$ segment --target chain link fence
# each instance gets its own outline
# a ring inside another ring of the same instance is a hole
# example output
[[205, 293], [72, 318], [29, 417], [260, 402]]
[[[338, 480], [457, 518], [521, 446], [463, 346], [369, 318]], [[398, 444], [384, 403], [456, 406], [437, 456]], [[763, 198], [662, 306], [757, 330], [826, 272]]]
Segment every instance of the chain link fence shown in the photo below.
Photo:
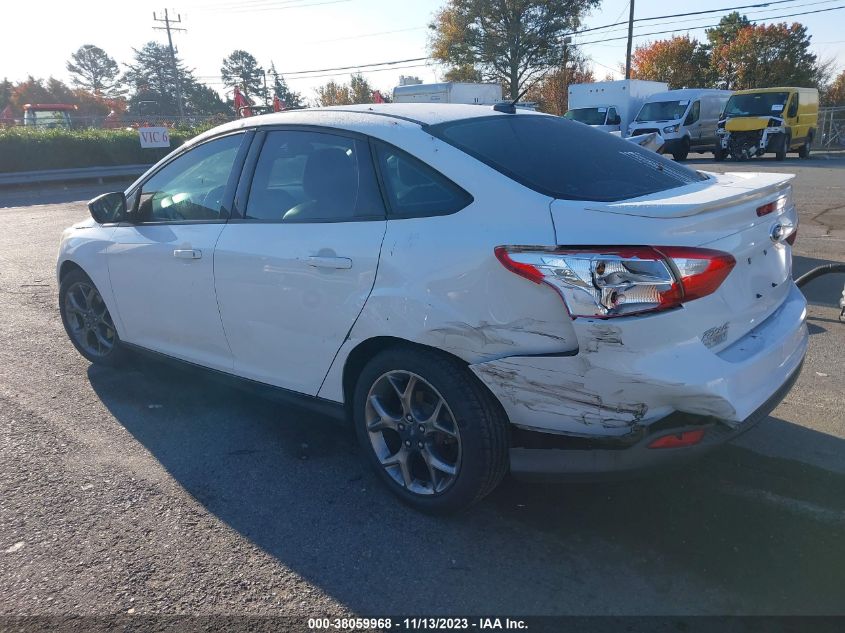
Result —
[[820, 108], [816, 134], [814, 138], [813, 148], [822, 150], [845, 149], [845, 106], [839, 106], [835, 107]]

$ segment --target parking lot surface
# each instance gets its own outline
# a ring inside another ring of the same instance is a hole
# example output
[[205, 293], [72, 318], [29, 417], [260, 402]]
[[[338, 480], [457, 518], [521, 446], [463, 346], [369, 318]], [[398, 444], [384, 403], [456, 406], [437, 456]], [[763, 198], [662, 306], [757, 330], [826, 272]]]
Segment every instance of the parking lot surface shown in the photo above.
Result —
[[[845, 325], [838, 320], [843, 278], [830, 276], [808, 284], [810, 352], [797, 386], [768, 419], [727, 447], [681, 470], [634, 480], [560, 485], [525, 484], [509, 480], [486, 500], [462, 515], [446, 519], [423, 516], [400, 505], [361, 461], [352, 431], [314, 415], [287, 408], [209, 379], [205, 373], [141, 358], [119, 371], [90, 366], [67, 341], [58, 314], [54, 262], [61, 229], [88, 216], [84, 201], [109, 186], [0, 193], [0, 614], [231, 614], [314, 616], [334, 614], [845, 614]], [[795, 250], [797, 275], [821, 263], [845, 261], [845, 158], [713, 164], [707, 156], [688, 161], [696, 169], [793, 172], [801, 223]]]

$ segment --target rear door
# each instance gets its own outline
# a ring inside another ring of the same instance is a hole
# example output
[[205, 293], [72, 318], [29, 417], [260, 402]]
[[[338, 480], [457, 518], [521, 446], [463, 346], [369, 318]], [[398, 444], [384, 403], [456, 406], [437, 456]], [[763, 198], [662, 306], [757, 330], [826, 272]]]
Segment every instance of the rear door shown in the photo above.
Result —
[[380, 194], [367, 139], [355, 135], [322, 129], [288, 128], [258, 133], [238, 188], [235, 206], [237, 214], [222, 231], [215, 253], [215, 281], [220, 313], [233, 356], [235, 374], [262, 382], [315, 396], [337, 352], [364, 306], [374, 283], [386, 222], [384, 204]]
[[107, 256], [111, 284], [124, 330], [120, 335], [127, 341], [155, 351], [217, 369], [231, 371], [232, 360], [222, 327], [215, 297], [213, 261], [214, 247], [228, 218], [227, 199], [233, 196], [249, 133], [242, 132], [209, 140], [187, 151], [166, 164], [140, 185], [130, 196], [135, 222], [116, 226]]

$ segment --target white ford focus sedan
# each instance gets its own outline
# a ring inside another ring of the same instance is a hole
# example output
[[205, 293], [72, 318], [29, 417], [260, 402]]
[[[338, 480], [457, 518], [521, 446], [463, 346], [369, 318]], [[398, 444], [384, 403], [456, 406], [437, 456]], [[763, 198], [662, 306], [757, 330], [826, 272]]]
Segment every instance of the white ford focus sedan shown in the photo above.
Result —
[[93, 363], [114, 364], [135, 347], [273, 388], [279, 396], [352, 420], [366, 457], [390, 489], [418, 509], [443, 512], [462, 508], [492, 491], [507, 472], [537, 478], [625, 471], [693, 456], [742, 432], [772, 411], [796, 380], [808, 346], [804, 300], [791, 279], [791, 244], [796, 237], [797, 218], [788, 177], [781, 174], [712, 174], [696, 172], [618, 138], [563, 119], [507, 107], [407, 104], [303, 110], [239, 120], [200, 135], [162, 160], [123, 193], [106, 194], [89, 203], [93, 218], [64, 231], [57, 265], [62, 320], [75, 347]]

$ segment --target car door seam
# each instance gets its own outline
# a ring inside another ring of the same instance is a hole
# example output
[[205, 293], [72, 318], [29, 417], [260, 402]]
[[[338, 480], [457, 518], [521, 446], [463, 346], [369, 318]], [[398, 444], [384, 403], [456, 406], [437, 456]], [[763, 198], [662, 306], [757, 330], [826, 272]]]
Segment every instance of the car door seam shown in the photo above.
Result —
[[383, 232], [380, 244], [372, 283], [370, 287], [359, 311], [349, 328], [343, 340], [337, 349], [332, 359], [327, 368], [323, 378], [315, 394], [318, 398], [327, 378], [333, 367], [342, 348], [350, 338], [351, 333], [364, 310], [374, 289], [377, 280], [381, 262], [381, 256], [388, 226], [388, 221], [385, 217], [383, 221]]

